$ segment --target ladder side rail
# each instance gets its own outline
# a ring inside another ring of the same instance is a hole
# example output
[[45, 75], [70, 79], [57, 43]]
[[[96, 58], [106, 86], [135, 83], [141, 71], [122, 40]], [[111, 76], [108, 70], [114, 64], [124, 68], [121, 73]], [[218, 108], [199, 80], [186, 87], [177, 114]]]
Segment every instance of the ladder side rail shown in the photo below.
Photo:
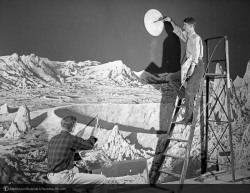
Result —
[[160, 141], [158, 141], [156, 148], [155, 154], [157, 154], [164, 153], [166, 148], [167, 148], [170, 141], [168, 139], [171, 135], [172, 137], [172, 133], [175, 126], [174, 119], [176, 119], [176, 115], [177, 115], [180, 109], [181, 99], [180, 100], [177, 96], [175, 103], [174, 109], [172, 113], [172, 115], [170, 119], [170, 121], [167, 127], [168, 128], [169, 128], [167, 132], [167, 138], [166, 136], [164, 140], [164, 138]]
[[209, 71], [209, 67], [210, 63], [209, 58], [210, 51], [209, 46], [209, 42], [207, 41], [205, 41], [206, 47], [206, 58], [207, 64], [205, 69], [205, 73], [208, 73]]
[[[170, 142], [171, 141], [167, 138], [169, 137], [165, 137], [161, 139], [160, 138], [156, 146], [155, 155], [153, 159], [151, 168], [149, 172], [149, 183], [152, 185], [156, 184], [160, 176], [160, 172], [159, 171], [162, 167], [163, 163], [165, 159], [165, 156], [163, 155], [166, 149], [167, 149]], [[175, 125], [173, 122], [173, 118], [175, 118], [178, 113], [179, 112], [181, 100], [177, 97], [175, 102], [175, 106], [172, 114], [171, 119], [167, 136], [171, 136]]]
[[226, 61], [226, 68], [227, 82], [227, 88], [231, 89], [229, 88], [231, 88], [230, 81], [230, 76], [229, 71], [230, 73], [229, 68], [229, 45], [227, 35], [225, 38], [225, 53], [226, 57], [225, 55]]
[[182, 190], [183, 185], [186, 175], [188, 165], [189, 161], [190, 153], [192, 145], [196, 123], [197, 123], [198, 113], [201, 97], [202, 92], [204, 83], [204, 75], [200, 83], [198, 95], [197, 93], [195, 100], [195, 105], [193, 113], [193, 119], [192, 124], [190, 128], [189, 141], [187, 144], [187, 147], [185, 155], [185, 159], [183, 165], [181, 176], [180, 183], [180, 190]]
[[175, 123], [174, 123], [177, 117], [177, 115], [181, 107], [180, 107], [182, 100], [177, 96], [175, 104], [174, 111], [172, 114], [171, 120], [170, 122], [170, 126], [167, 128], [169, 128], [168, 132], [169, 138], [172, 134], [172, 132], [175, 126]]
[[200, 125], [200, 137], [201, 141], [200, 145], [201, 151], [201, 171], [205, 170], [204, 169], [203, 166], [204, 168], [205, 162], [207, 160], [202, 159], [204, 158], [205, 150], [205, 139], [204, 141], [205, 135], [205, 123], [204, 106], [204, 96], [202, 91], [200, 106], [200, 115], [199, 119]]
[[230, 119], [229, 126], [229, 138], [230, 142], [231, 156], [231, 161], [232, 167], [231, 165], [232, 173], [232, 179], [234, 183], [235, 181], [235, 170], [234, 163], [235, 165], [234, 161], [235, 159], [233, 146], [232, 135], [233, 135], [232, 132], [231, 114], [230, 100], [229, 97], [230, 93], [230, 89], [228, 88], [227, 87], [228, 92], [227, 99], [228, 113], [229, 121]]
[[230, 89], [231, 87], [230, 82], [229, 65], [229, 46], [228, 39], [226, 36], [225, 41], [225, 48], [226, 58], [227, 74], [227, 100], [228, 116], [230, 121], [229, 126], [229, 138], [230, 142], [231, 156], [231, 161], [232, 177], [233, 183], [235, 180], [235, 176], [234, 159], [235, 159], [234, 154], [232, 138], [232, 128], [231, 119], [232, 121], [231, 114], [231, 113], [230, 95], [231, 95]]
[[208, 138], [209, 124], [208, 126], [209, 122], [208, 123], [209, 116], [208, 118], [209, 110], [209, 104], [208, 106], [209, 100], [209, 81], [210, 81], [209, 77], [206, 77], [206, 105], [207, 103], [206, 107], [206, 111], [205, 118], [206, 119], [205, 124], [205, 137], [204, 142], [205, 140], [205, 150], [203, 160], [202, 159], [202, 164], [206, 164], [202, 167], [204, 169], [200, 172], [203, 174], [207, 172], [207, 161], [206, 161], [208, 157], [207, 158], [208, 154]]
[[[202, 167], [201, 173], [203, 174], [207, 172], [207, 164], [208, 146], [208, 129], [209, 131], [208, 124], [208, 116], [209, 110], [208, 106], [209, 100], [209, 77], [205, 77], [206, 83], [206, 104], [205, 111], [206, 109], [205, 120], [205, 132], [204, 139], [202, 140], [204, 143], [204, 149], [203, 156], [201, 158], [201, 169]], [[205, 73], [208, 73], [209, 71], [209, 66], [210, 62], [209, 59], [210, 55], [209, 44], [209, 39], [207, 39], [205, 40], [206, 48], [206, 55], [207, 63], [205, 71]]]

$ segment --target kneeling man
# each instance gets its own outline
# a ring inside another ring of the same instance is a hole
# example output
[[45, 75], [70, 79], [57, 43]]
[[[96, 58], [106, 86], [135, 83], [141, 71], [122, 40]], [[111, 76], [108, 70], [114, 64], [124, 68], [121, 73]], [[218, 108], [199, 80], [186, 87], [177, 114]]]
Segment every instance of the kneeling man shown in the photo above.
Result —
[[79, 169], [76, 167], [74, 167], [74, 159], [76, 150], [89, 150], [93, 148], [97, 140], [98, 139], [92, 136], [87, 140], [84, 140], [83, 138], [72, 135], [71, 133], [76, 124], [77, 119], [73, 116], [68, 116], [62, 119], [61, 124], [62, 129], [61, 133], [55, 136], [49, 141], [48, 148], [48, 165], [47, 163], [48, 172], [47, 176], [49, 180], [52, 184], [74, 184], [73, 188], [82, 189], [87, 189], [85, 190], [91, 189], [95, 192], [99, 192], [101, 193], [106, 192], [104, 185], [106, 182], [106, 177], [100, 174], [79, 173]]

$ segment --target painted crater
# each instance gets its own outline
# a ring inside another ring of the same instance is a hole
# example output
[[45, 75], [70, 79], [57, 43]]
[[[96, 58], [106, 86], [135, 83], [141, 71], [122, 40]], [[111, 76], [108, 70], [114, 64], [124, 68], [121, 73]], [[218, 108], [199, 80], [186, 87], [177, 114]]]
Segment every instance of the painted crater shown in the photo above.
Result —
[[155, 149], [156, 144], [160, 133], [166, 131], [170, 116], [173, 109], [173, 104], [151, 103], [147, 103], [143, 104], [85, 104], [69, 106], [61, 107], [54, 109], [54, 115], [60, 118], [71, 115], [76, 116], [79, 124], [87, 125], [93, 129], [97, 121], [94, 117], [98, 118], [98, 123], [102, 131], [98, 135], [104, 143], [106, 139], [107, 140], [110, 133], [115, 125], [117, 125], [123, 136], [130, 140], [132, 144], [138, 145], [146, 148]]

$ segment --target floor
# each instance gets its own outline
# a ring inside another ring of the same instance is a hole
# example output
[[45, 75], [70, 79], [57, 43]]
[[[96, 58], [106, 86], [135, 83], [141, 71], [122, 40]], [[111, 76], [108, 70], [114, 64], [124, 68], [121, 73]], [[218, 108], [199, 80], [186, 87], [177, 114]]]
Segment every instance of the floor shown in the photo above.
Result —
[[[232, 175], [231, 171], [224, 172], [218, 171], [220, 172], [210, 172], [203, 175], [198, 178], [189, 179], [185, 180], [185, 184], [183, 184], [183, 188], [181, 192], [182, 193], [221, 193], [225, 192], [228, 193], [246, 193], [250, 192], [250, 168], [246, 169], [241, 169], [235, 170], [235, 182], [232, 181]], [[127, 193], [175, 193], [179, 191], [180, 186], [178, 181], [164, 184], [158, 184], [154, 186], [146, 185], [126, 185], [108, 189], [108, 193], [124, 192]]]

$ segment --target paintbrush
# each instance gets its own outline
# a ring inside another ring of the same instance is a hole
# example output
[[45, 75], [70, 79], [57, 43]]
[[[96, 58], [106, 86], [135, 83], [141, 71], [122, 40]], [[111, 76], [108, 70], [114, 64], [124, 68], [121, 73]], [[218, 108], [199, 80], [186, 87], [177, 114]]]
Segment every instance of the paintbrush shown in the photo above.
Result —
[[165, 21], [163, 20], [167, 17], [160, 17], [159, 19], [153, 22], [154, 23], [158, 22], [159, 21]]

